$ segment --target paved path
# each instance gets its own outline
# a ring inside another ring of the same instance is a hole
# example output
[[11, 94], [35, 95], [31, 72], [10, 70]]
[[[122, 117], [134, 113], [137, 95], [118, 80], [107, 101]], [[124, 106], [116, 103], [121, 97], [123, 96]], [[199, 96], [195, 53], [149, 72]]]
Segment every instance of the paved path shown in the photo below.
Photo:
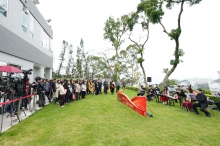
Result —
[[[10, 115], [8, 116], [9, 113], [7, 111], [5, 114], [4, 112], [3, 118], [3, 122], [2, 133], [10, 128], [15, 125], [19, 123], [19, 119], [18, 121], [17, 116], [11, 117]], [[25, 110], [24, 109], [25, 113], [24, 115], [24, 112], [23, 111], [19, 111], [21, 112], [20, 117], [20, 121], [21, 121], [27, 118], [31, 115], [35, 113], [38, 110], [44, 107], [39, 107], [37, 103], [36, 106], [35, 111], [33, 108], [33, 101], [32, 99], [31, 103], [28, 104], [28, 109], [31, 109], [29, 110]], [[1, 131], [1, 124], [2, 114], [0, 114], [0, 133]], [[49, 102], [46, 97], [46, 102], [45, 106], [50, 103]], [[25, 117], [25, 114], [27, 114], [26, 115]], [[12, 122], [12, 126], [11, 124]]]

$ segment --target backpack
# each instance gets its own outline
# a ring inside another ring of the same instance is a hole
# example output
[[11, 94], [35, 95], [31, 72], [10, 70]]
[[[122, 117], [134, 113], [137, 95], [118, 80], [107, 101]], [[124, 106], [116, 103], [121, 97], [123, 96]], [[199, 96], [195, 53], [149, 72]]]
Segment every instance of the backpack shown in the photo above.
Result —
[[50, 91], [49, 90], [49, 83], [45, 83], [44, 86], [46, 92]]

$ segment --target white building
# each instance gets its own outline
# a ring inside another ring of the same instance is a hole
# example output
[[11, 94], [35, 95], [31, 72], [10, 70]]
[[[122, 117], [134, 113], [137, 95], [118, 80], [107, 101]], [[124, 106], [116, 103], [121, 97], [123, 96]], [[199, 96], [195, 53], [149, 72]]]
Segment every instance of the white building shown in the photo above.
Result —
[[213, 84], [209, 84], [209, 87], [211, 91], [220, 91], [220, 83], [211, 83]]
[[37, 75], [44, 78], [51, 79], [52, 77], [52, 70], [53, 64], [52, 53], [52, 44], [53, 32], [47, 21], [43, 17], [35, 5], [37, 1], [33, 2], [32, 0], [0, 0], [0, 65], [12, 65], [17, 67], [22, 70], [26, 70], [33, 69], [33, 73], [29, 77], [32, 82]]
[[195, 87], [194, 86], [196, 85], [201, 84], [209, 84], [213, 83], [213, 80], [211, 79], [203, 79], [195, 78], [193, 79], [186, 79], [190, 82], [191, 86]]
[[220, 80], [220, 71], [217, 72], [218, 74]]

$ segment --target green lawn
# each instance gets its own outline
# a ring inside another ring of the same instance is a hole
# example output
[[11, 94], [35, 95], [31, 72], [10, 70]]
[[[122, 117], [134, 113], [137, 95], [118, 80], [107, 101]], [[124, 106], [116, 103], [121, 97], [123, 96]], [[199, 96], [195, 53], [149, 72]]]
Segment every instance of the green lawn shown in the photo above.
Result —
[[[116, 95], [107, 95], [88, 95], [85, 100], [75, 101], [61, 109], [58, 105], [52, 103], [20, 123], [14, 126], [0, 136], [0, 145], [11, 146], [15, 145], [30, 146], [52, 145], [55, 146], [104, 146], [108, 145], [115, 146], [156, 146], [160, 145], [165, 146], [220, 146], [220, 112], [214, 111], [216, 117], [206, 118], [202, 112], [199, 117], [192, 113], [188, 114], [185, 110], [180, 109], [178, 105], [174, 106], [165, 106], [154, 101], [149, 103], [150, 108], [154, 111], [154, 117], [143, 117], [125, 105], [117, 101]], [[136, 92], [128, 90], [124, 92], [131, 98], [135, 96]]]

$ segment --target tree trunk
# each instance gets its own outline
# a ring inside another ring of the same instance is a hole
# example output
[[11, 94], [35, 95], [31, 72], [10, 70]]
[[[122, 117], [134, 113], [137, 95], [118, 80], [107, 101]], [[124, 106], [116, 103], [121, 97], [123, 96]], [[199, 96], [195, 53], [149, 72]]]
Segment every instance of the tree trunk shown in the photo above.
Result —
[[[144, 77], [144, 82], [146, 87], [148, 87], [148, 83], [147, 83], [145, 70], [141, 61], [140, 66], [141, 66]], [[141, 53], [141, 57], [143, 60], [143, 53]]]
[[120, 80], [120, 72], [119, 63], [119, 59], [118, 48], [116, 48], [116, 52], [117, 64], [116, 72], [117, 74], [117, 80]]
[[176, 44], [175, 51], [174, 56], [175, 54], [175, 63], [174, 63], [172, 67], [167, 73], [164, 78], [163, 83], [164, 86], [167, 86], [167, 81], [169, 77], [174, 71], [176, 68], [178, 64], [177, 62], [176, 64], [176, 61], [179, 61], [179, 57], [178, 53], [179, 49], [179, 40], [177, 40], [179, 39], [175, 40]]
[[134, 66], [133, 64], [132, 67], [132, 85], [131, 85], [133, 88], [134, 80], [134, 68], [133, 70]]
[[[179, 49], [179, 38], [180, 36], [176, 38], [175, 41], [176, 45], [175, 50], [174, 56], [175, 54], [175, 62], [172, 67], [165, 76], [163, 81], [163, 85], [165, 86], [167, 85], [167, 81], [170, 75], [173, 73], [177, 66], [179, 62], [179, 53], [178, 55]], [[181, 3], [180, 11], [178, 17], [178, 27], [182, 32], [181, 27], [181, 16], [183, 11], [183, 7], [185, 0], [183, 0]], [[163, 23], [160, 23], [163, 28], [164, 28], [164, 32], [167, 33], [165, 27], [161, 24]]]

